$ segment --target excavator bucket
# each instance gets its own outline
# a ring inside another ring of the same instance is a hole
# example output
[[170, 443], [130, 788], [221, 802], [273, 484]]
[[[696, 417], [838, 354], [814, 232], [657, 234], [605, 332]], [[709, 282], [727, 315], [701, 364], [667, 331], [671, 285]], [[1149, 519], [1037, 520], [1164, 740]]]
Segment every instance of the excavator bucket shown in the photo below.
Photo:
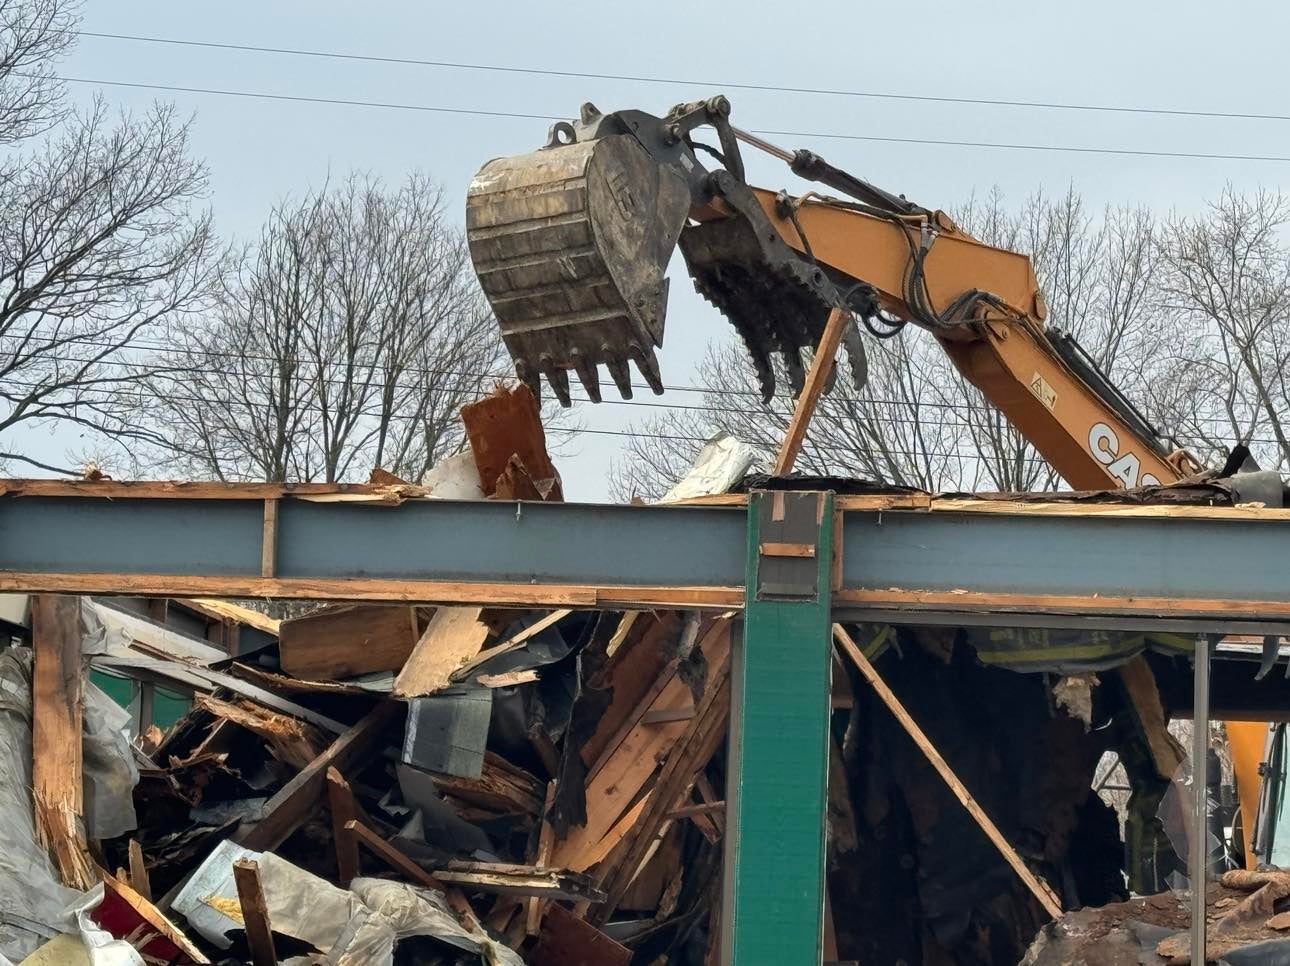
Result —
[[624, 398], [632, 397], [631, 360], [656, 394], [663, 389], [655, 351], [662, 343], [668, 288], [664, 270], [688, 216], [691, 192], [681, 175], [651, 158], [634, 137], [618, 134], [570, 143], [553, 142], [537, 152], [490, 161], [475, 175], [467, 195], [467, 240], [482, 288], [492, 307], [519, 377], [538, 394], [543, 375], [563, 405], [572, 403], [568, 371], [575, 371], [590, 401], [600, 402], [599, 367], [602, 363]]

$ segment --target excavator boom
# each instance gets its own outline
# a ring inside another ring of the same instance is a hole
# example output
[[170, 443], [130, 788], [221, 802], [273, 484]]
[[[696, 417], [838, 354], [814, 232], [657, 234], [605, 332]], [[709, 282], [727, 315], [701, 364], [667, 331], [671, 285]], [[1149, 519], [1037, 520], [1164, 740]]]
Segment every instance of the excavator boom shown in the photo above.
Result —
[[[818, 344], [831, 309], [845, 309], [851, 317], [842, 337], [852, 383], [862, 387], [867, 373], [861, 328], [884, 339], [911, 321], [937, 338], [960, 371], [994, 403], [1074, 487], [1093, 488], [1163, 484], [1200, 469], [1185, 453], [1173, 452], [1070, 339], [1046, 332], [1044, 302], [1029, 257], [985, 244], [962, 231], [943, 212], [926, 209], [834, 167], [811, 151], [786, 152], [730, 125], [728, 100], [716, 97], [675, 107], [662, 117], [634, 110], [603, 114], [587, 103], [576, 122], [555, 124], [543, 149], [488, 162], [473, 179], [467, 198], [467, 236], [472, 258], [520, 377], [538, 393], [544, 377], [564, 406], [573, 402], [569, 372], [575, 372], [589, 400], [599, 402], [602, 366], [625, 398], [632, 396], [631, 362], [656, 394], [664, 390], [655, 350], [662, 345], [668, 293], [667, 266], [678, 245], [697, 291], [729, 318], [745, 345], [766, 402], [776, 393], [777, 372], [784, 372], [795, 395], [803, 386], [807, 354]], [[811, 191], [799, 197], [752, 186], [745, 179], [740, 142], [771, 152], [799, 176], [842, 194], [842, 198]], [[716, 146], [697, 139], [705, 127], [716, 135]]]

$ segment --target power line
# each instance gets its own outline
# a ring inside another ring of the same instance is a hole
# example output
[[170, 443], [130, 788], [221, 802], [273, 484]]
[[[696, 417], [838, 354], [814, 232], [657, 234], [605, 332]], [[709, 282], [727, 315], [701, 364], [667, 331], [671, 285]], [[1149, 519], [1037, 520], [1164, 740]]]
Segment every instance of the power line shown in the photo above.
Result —
[[[668, 410], [683, 410], [704, 413], [758, 417], [766, 414], [765, 410], [701, 404], [697, 405], [659, 402], [648, 400], [605, 399], [600, 405], [633, 406]], [[913, 416], [883, 414], [883, 422], [918, 426], [941, 430], [946, 428], [969, 429], [974, 425], [966, 418], [921, 419]], [[633, 438], [703, 442], [706, 437], [650, 432], [552, 428], [552, 432], [615, 435]], [[993, 415], [1002, 415], [996, 408], [965, 400], [961, 405], [950, 403], [917, 402], [920, 407], [949, 409], [952, 415], [960, 409], [974, 409]], [[915, 450], [886, 447], [889, 451], [905, 456], [924, 455], [943, 458], [985, 458], [955, 451]], [[427, 369], [422, 371], [484, 380], [499, 378], [498, 374]], [[170, 392], [158, 395], [176, 402], [209, 403], [209, 398], [200, 395]], [[242, 399], [229, 404], [228, 408], [274, 408], [269, 400]], [[1174, 438], [1187, 442], [1211, 445], [1205, 437], [1175, 432]], [[856, 449], [835, 444], [830, 448], [816, 442], [817, 450], [849, 454]], [[460, 395], [481, 398], [489, 394], [487, 389], [459, 388]], [[1276, 445], [1278, 441], [1270, 438], [1248, 437], [1241, 441], [1248, 443]], [[904, 405], [904, 400], [860, 400], [861, 404]], [[235, 377], [240, 373], [208, 366], [205, 370], [211, 374]], [[322, 406], [301, 404], [293, 407], [308, 412], [323, 413]], [[34, 388], [42, 384], [23, 380], [11, 380], [6, 384]], [[122, 361], [105, 360], [96, 364], [126, 368], [132, 364]], [[387, 385], [385, 381], [375, 381], [370, 388], [374, 394]], [[395, 413], [391, 418], [400, 421], [412, 420], [419, 417]], [[395, 381], [394, 388], [414, 391], [417, 387]], [[358, 415], [379, 418], [380, 412], [363, 410]], [[323, 379], [329, 384], [344, 385], [345, 379]], [[576, 403], [591, 404], [590, 398], [574, 396]], [[161, 368], [152, 370], [158, 374], [183, 370]], [[1222, 419], [1212, 417], [1211, 425], [1223, 425]], [[1219, 436], [1219, 442], [1225, 442], [1228, 438]], [[230, 357], [234, 353], [219, 353]], [[64, 361], [78, 361], [69, 357]]]
[[[595, 435], [648, 440], [705, 443], [709, 437], [678, 433], [670, 433], [622, 429], [618, 430], [559, 427], [546, 427], [545, 432], [567, 435]], [[977, 452], [950, 450], [911, 449], [894, 446], [883, 446], [884, 453], [905, 457], [989, 461], [990, 457]], [[221, 415], [243, 411], [259, 410], [276, 411], [279, 407], [264, 399], [241, 398], [236, 400], [226, 400], [227, 405], [221, 407]], [[807, 444], [815, 452], [837, 458], [853, 457], [861, 450], [843, 443], [812, 441]], [[200, 404], [210, 404], [210, 398], [195, 393], [169, 392], [160, 396], [168, 402]], [[387, 416], [391, 423], [417, 422], [422, 418], [414, 414], [392, 413]], [[287, 407], [301, 412], [323, 414], [323, 408], [313, 402]], [[7, 379], [4, 385], [31, 388], [36, 388], [41, 384], [27, 380]], [[463, 389], [461, 395], [482, 398], [490, 393], [484, 390]], [[382, 413], [361, 409], [356, 415], [371, 418], [380, 418]], [[1022, 462], [1038, 464], [1045, 461], [1039, 457], [1023, 457]], [[39, 418], [58, 419], [56, 413]], [[87, 407], [102, 399], [86, 402]]]
[[[951, 413], [976, 412], [1003, 417], [1001, 411], [993, 405], [966, 399], [955, 402], [945, 402], [874, 397], [856, 397], [857, 404], [871, 406], [902, 406], [915, 405], [922, 409], [947, 410]], [[766, 408], [658, 402], [651, 399], [623, 399], [605, 398], [598, 405], [634, 406], [647, 408], [758, 416], [766, 415]], [[208, 358], [241, 359], [274, 362], [274, 357], [263, 354], [194, 347], [179, 347], [146, 340], [135, 340], [125, 347], [163, 352], [178, 352]], [[409, 366], [403, 371], [413, 374], [484, 380], [509, 379], [509, 373], [432, 367]], [[698, 385], [664, 384], [665, 391], [744, 397], [760, 400], [760, 391]], [[905, 424], [917, 424], [940, 427], [951, 426], [970, 427], [974, 424], [968, 419], [921, 419], [884, 414], [883, 420]], [[94, 364], [124, 368], [139, 366], [157, 374], [179, 371], [186, 372], [190, 367], [159, 366], [105, 359]], [[113, 348], [117, 343], [80, 337], [68, 337], [63, 342], [99, 348]], [[1192, 422], [1229, 429], [1231, 422], [1220, 416], [1196, 417]], [[211, 374], [236, 377], [244, 374], [227, 368], [203, 366]], [[1279, 445], [1280, 441], [1272, 438], [1246, 437], [1243, 442]], [[1172, 433], [1177, 438], [1204, 442], [1204, 437]], [[348, 381], [338, 378], [323, 378], [323, 382], [333, 385], [344, 385]], [[418, 387], [397, 381], [392, 384], [397, 389], [414, 390]], [[72, 356], [54, 356], [54, 361], [83, 362]], [[792, 401], [794, 397], [788, 393], [775, 393], [775, 399]], [[586, 396], [573, 396], [574, 403], [593, 404]], [[634, 388], [649, 389], [647, 384], [632, 383]], [[372, 384], [377, 388], [386, 385], [383, 380]]]
[[[753, 132], [763, 135], [866, 142], [942, 146], [1119, 156], [1281, 163], [1290, 163], [1290, 157], [1274, 155], [1208, 153], [1013, 143], [812, 132], [794, 132], [755, 128]], [[337, 106], [346, 106], [499, 118], [512, 118], [553, 121], [564, 119], [560, 115], [446, 107], [442, 106], [280, 94], [258, 91], [246, 91], [60, 76], [59, 80], [74, 84], [208, 95]], [[15, 71], [15, 76], [29, 76]]]
[[76, 31], [82, 37], [169, 45], [397, 65], [558, 77], [700, 87], [715, 90], [725, 89], [922, 102], [1072, 111], [1159, 115], [1179, 117], [1287, 121], [1290, 115], [1063, 102], [916, 94], [848, 89], [821, 88], [722, 81], [702, 81], [690, 78], [675, 78], [527, 67], [361, 54], [338, 51], [238, 44], [91, 31]]

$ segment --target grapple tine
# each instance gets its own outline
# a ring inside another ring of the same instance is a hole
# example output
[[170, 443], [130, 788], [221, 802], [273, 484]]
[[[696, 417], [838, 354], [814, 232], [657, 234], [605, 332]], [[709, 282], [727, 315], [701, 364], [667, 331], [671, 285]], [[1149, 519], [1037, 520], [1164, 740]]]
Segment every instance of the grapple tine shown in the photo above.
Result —
[[633, 395], [630, 372], [627, 359], [623, 356], [611, 355], [606, 353], [606, 366], [613, 381], [624, 399], [631, 399]]
[[836, 381], [838, 371], [835, 358], [834, 363], [829, 370], [825, 381], [824, 390], [825, 393], [831, 393]]
[[523, 360], [517, 360], [515, 364], [516, 377], [527, 386], [540, 403], [542, 395], [541, 379], [539, 374]]
[[574, 349], [571, 353], [572, 365], [590, 400], [595, 403], [601, 402], [601, 396], [597, 366], [595, 362], [587, 357], [578, 349]]
[[798, 346], [785, 346], [780, 350], [784, 361], [793, 397], [800, 395], [805, 383], [805, 373]]
[[867, 356], [854, 315], [846, 325], [843, 332], [842, 339], [848, 358], [852, 385], [856, 391], [862, 390], [867, 383], [868, 371]]

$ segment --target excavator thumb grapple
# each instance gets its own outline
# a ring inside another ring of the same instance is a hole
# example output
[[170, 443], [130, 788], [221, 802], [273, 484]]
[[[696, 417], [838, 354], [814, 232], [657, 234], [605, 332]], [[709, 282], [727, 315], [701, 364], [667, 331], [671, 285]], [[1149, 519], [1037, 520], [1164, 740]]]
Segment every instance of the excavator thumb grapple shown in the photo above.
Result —
[[[817, 345], [831, 307], [842, 307], [869, 314], [875, 310], [872, 292], [862, 285], [840, 291], [825, 269], [784, 243], [744, 178], [736, 135], [728, 122], [729, 102], [720, 97], [678, 106], [661, 118], [635, 110], [604, 114], [585, 104], [577, 121], [554, 124], [547, 145], [533, 153], [491, 160], [473, 178], [467, 197], [467, 239], [474, 266], [519, 377], [538, 394], [544, 377], [564, 406], [572, 404], [568, 371], [576, 373], [589, 401], [599, 402], [602, 364], [624, 399], [632, 397], [631, 361], [656, 395], [664, 389], [655, 350], [662, 345], [668, 293], [667, 266], [678, 241], [697, 290], [729, 317], [749, 350], [765, 400], [775, 394], [775, 353], [796, 392], [804, 382], [802, 352]], [[854, 382], [864, 383], [864, 350], [853, 321], [844, 337]], [[691, 132], [704, 124], [716, 130], [721, 148], [695, 143]], [[696, 148], [717, 157], [722, 165], [711, 172], [697, 160]]]

